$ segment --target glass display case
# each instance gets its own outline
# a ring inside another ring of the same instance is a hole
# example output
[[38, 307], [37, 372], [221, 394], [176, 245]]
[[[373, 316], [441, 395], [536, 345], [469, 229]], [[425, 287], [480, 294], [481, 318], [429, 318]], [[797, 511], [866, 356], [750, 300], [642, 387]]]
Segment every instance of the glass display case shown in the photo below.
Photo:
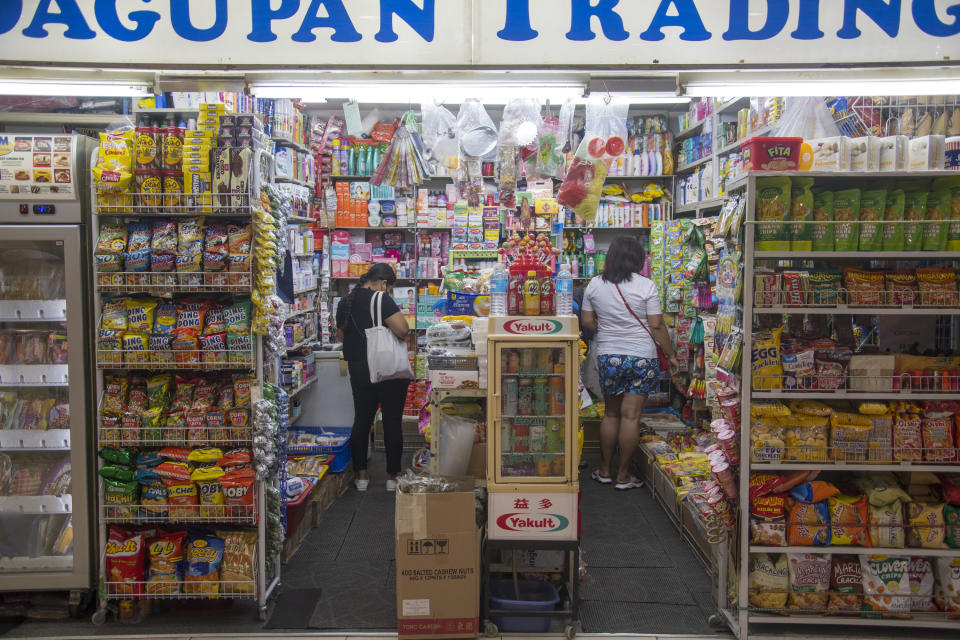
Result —
[[492, 492], [500, 485], [519, 485], [527, 489], [538, 485], [555, 491], [564, 485], [576, 484], [577, 457], [579, 344], [575, 318], [553, 319], [537, 318], [525, 323], [507, 319], [493, 319], [489, 344], [490, 378], [488, 396], [488, 486]]

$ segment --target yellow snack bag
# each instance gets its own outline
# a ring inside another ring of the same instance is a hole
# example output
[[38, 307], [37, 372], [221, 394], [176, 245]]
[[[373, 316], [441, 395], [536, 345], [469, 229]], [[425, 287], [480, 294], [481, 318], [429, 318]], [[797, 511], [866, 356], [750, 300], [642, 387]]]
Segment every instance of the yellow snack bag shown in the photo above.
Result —
[[223, 517], [225, 499], [219, 479], [225, 474], [224, 470], [218, 466], [198, 467], [191, 475], [191, 479], [197, 486], [199, 490], [199, 516], [205, 518]]
[[755, 332], [753, 336], [753, 344], [751, 353], [752, 371], [752, 390], [782, 390], [782, 378], [783, 372], [781, 352], [781, 336], [783, 328], [782, 326], [774, 330]]
[[799, 414], [813, 416], [829, 416], [833, 413], [833, 409], [822, 402], [810, 400], [794, 400], [789, 403], [790, 409], [794, 412]]
[[779, 402], [767, 403], [758, 403], [751, 404], [751, 417], [756, 418], [765, 418], [785, 416], [789, 416], [791, 412], [784, 404]]

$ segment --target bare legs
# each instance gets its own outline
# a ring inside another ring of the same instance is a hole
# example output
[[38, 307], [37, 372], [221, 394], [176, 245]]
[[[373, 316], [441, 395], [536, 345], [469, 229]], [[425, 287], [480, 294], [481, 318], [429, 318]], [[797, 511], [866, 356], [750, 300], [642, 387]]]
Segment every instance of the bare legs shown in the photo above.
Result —
[[601, 476], [610, 477], [613, 454], [619, 444], [620, 458], [616, 478], [616, 483], [625, 483], [631, 479], [629, 468], [639, 442], [639, 419], [646, 401], [647, 395], [624, 394], [619, 396], [605, 396], [605, 412], [600, 429], [601, 453], [602, 459], [599, 471]]

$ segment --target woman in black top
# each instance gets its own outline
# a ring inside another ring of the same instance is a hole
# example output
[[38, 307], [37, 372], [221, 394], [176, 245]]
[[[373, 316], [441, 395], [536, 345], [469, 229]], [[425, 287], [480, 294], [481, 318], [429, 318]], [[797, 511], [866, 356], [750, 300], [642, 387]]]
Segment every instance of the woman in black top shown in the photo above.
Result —
[[396, 279], [393, 269], [387, 264], [377, 263], [362, 277], [359, 284], [339, 303], [336, 315], [339, 339], [343, 344], [343, 357], [348, 363], [355, 413], [351, 442], [353, 468], [357, 475], [356, 484], [358, 490], [364, 491], [368, 488], [367, 459], [370, 431], [377, 409], [381, 409], [388, 474], [386, 489], [392, 492], [396, 487], [396, 477], [401, 469], [402, 445], [402, 418], [409, 380], [401, 379], [371, 383], [367, 359], [367, 348], [365, 330], [374, 326], [370, 311], [371, 300], [375, 292], [386, 292], [382, 299], [382, 315], [384, 324], [400, 339], [405, 339], [409, 332], [408, 322], [390, 294]]

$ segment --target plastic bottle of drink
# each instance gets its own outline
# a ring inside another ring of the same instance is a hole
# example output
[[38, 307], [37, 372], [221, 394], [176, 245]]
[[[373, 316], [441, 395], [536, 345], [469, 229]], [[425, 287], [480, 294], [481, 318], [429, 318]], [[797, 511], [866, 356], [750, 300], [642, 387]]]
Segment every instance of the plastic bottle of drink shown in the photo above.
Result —
[[562, 264], [555, 283], [555, 294], [556, 316], [573, 316], [573, 278], [569, 269], [566, 264]]
[[498, 264], [490, 278], [490, 316], [508, 316], [508, 304], [507, 300], [509, 284], [508, 275], [502, 264]]
[[540, 289], [536, 271], [528, 271], [526, 282], [524, 282], [524, 314], [530, 316], [536, 316], [540, 315]]

